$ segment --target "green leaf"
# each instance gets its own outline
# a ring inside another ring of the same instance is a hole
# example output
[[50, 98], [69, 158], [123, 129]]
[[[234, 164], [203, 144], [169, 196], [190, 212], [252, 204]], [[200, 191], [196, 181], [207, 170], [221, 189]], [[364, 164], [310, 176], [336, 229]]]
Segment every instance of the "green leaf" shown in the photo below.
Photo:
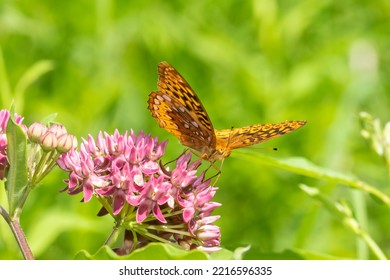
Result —
[[27, 163], [27, 141], [26, 136], [21, 127], [15, 123], [13, 110], [11, 110], [11, 114], [10, 119], [7, 124], [6, 132], [7, 138], [7, 155], [10, 166], [7, 176], [7, 179], [5, 185], [8, 193], [9, 213], [12, 218], [23, 192], [24, 188], [26, 188], [28, 180]]
[[284, 159], [280, 159], [253, 152], [246, 150], [235, 151], [235, 153], [241, 157], [247, 158], [254, 162], [265, 164], [289, 171], [299, 174], [314, 178], [321, 179], [336, 183], [344, 184], [352, 188], [367, 192], [384, 203], [388, 207], [390, 208], [390, 197], [385, 194], [378, 189], [359, 179], [352, 175], [348, 175], [332, 170], [318, 166], [304, 158], [297, 157]]
[[38, 80], [41, 76], [50, 71], [54, 68], [54, 64], [53, 61], [49, 60], [42, 60], [35, 63], [29, 68], [27, 70], [20, 79], [17, 84], [14, 91], [15, 95], [15, 99], [16, 98], [20, 97], [31, 84]]
[[54, 68], [54, 63], [50, 60], [42, 60], [35, 63], [30, 67], [26, 71], [20, 79], [16, 85], [14, 90], [13, 97], [16, 103], [18, 109], [22, 111], [23, 109], [23, 97], [28, 87], [36, 81], [42, 76], [46, 73], [50, 71]]
[[103, 246], [93, 255], [85, 250], [80, 251], [75, 257], [75, 259], [82, 260], [108, 260], [106, 259], [115, 260], [205, 260], [210, 259], [210, 255], [202, 251], [198, 250], [193, 250], [189, 251], [175, 247], [169, 244], [157, 243], [151, 243], [144, 247], [136, 250], [130, 254], [125, 256], [118, 256], [112, 249], [107, 246]]

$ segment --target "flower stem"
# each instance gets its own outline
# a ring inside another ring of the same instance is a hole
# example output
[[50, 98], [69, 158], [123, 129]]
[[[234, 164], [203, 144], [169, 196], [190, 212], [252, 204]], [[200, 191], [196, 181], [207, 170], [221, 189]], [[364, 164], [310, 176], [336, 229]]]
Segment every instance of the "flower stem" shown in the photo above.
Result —
[[110, 204], [105, 197], [102, 196], [98, 194], [95, 195], [95, 196], [111, 216], [116, 220], [118, 219], [114, 216], [112, 212], [112, 208]]
[[386, 256], [375, 241], [374, 241], [368, 233], [364, 231], [361, 231], [358, 233], [360, 236], [366, 243], [371, 250], [372, 253], [380, 260], [387, 260], [387, 258]]
[[13, 221], [6, 210], [2, 207], [0, 205], [0, 213], [4, 218], [10, 227], [13, 234], [23, 255], [24, 259], [28, 260], [32, 260], [35, 258], [34, 257], [30, 248], [28, 244], [25, 236], [21, 227], [19, 223], [19, 219], [17, 219]]
[[31, 185], [35, 185], [38, 181], [37, 182], [37, 178], [39, 178], [39, 175], [42, 171], [49, 155], [52, 152], [43, 152], [43, 153], [37, 165], [36, 166], [35, 170], [33, 172], [31, 181]]
[[119, 229], [116, 225], [114, 228], [113, 226], [113, 229], [111, 233], [105, 242], [104, 245], [110, 245], [114, 242], [116, 241], [119, 231]]
[[47, 166], [46, 165], [46, 169], [40, 174], [39, 180], [35, 183], [39, 183], [41, 180], [42, 179], [48, 175], [57, 164], [56, 161], [59, 156], [56, 156], [56, 158], [54, 158], [52, 162]]
[[[59, 155], [58, 153], [56, 156], [56, 150], [55, 150], [48, 152], [44, 152], [34, 172], [32, 182], [32, 186], [36, 185], [37, 184], [53, 169], [56, 164], [56, 160], [58, 159]], [[47, 159], [52, 158], [51, 161]], [[49, 165], [45, 164], [49, 163]]]
[[[150, 225], [152, 226], [148, 226], [148, 229], [157, 230], [172, 233], [179, 234], [185, 236], [191, 236], [191, 235], [188, 231], [180, 230], [173, 229], [172, 227], [158, 226], [154, 226]], [[183, 228], [182, 226], [181, 228]]]
[[149, 240], [162, 242], [163, 243], [168, 243], [178, 248], [182, 248], [180, 246], [165, 239], [149, 232], [142, 227], [134, 227], [133, 230], [139, 234], [149, 239]]
[[318, 189], [301, 184], [300, 188], [313, 198], [319, 200], [332, 214], [350, 230], [359, 237], [363, 239], [363, 240], [371, 251], [378, 259], [383, 260], [387, 259], [385, 255], [376, 242], [372, 238], [369, 233], [364, 230], [359, 223], [352, 214], [352, 212], [347, 205], [338, 202], [334, 202], [324, 195], [320, 193]]
[[13, 215], [13, 219], [18, 221], [20, 216], [24, 205], [31, 190], [31, 188], [28, 184], [23, 190], [23, 191]]

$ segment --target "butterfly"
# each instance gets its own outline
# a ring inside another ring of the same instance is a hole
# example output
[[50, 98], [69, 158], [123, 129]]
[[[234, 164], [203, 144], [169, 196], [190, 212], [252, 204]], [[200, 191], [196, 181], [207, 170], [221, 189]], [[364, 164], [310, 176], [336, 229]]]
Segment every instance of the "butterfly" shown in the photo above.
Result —
[[232, 150], [257, 144], [293, 131], [305, 125], [306, 120], [289, 121], [273, 124], [258, 124], [237, 128], [218, 130], [214, 129], [211, 121], [204, 107], [196, 94], [184, 78], [167, 62], [161, 62], [158, 66], [158, 91], [149, 93], [148, 108], [160, 126], [177, 137], [182, 144], [199, 152], [202, 159], [214, 162], [217, 160], [223, 160], [229, 156]]

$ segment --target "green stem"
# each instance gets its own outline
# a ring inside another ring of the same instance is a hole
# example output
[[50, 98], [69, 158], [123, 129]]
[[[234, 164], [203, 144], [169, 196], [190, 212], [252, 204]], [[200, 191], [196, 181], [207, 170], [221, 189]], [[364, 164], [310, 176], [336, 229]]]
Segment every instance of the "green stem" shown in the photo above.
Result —
[[159, 226], [148, 226], [148, 229], [164, 231], [165, 232], [176, 233], [181, 235], [190, 236], [192, 235], [187, 231], [178, 230], [167, 227]]
[[[44, 152], [34, 172], [31, 182], [32, 187], [33, 187], [37, 184], [55, 167], [57, 159], [58, 159], [59, 155], [56, 150], [53, 150], [49, 152]], [[50, 162], [50, 165], [46, 165], [48, 161], [49, 162]], [[54, 157], [50, 161], [47, 159]]]
[[[35, 181], [36, 185], [38, 183], [45, 177], [49, 174], [56, 165], [56, 163], [57, 159], [53, 160], [50, 165], [46, 166], [46, 167], [43, 171], [39, 176], [36, 182]], [[57, 157], [58, 159], [58, 156]]]
[[383, 252], [377, 244], [371, 237], [371, 236], [364, 231], [361, 231], [359, 235], [360, 235], [362, 239], [366, 242], [367, 246], [370, 248], [372, 253], [380, 260], [387, 260], [387, 258]]
[[34, 257], [30, 248], [27, 241], [23, 231], [19, 223], [19, 219], [17, 219], [13, 221], [6, 210], [2, 207], [0, 205], [0, 213], [4, 218], [10, 227], [12, 232], [14, 236], [23, 255], [24, 259], [28, 260], [32, 260], [35, 258]]
[[256, 153], [255, 154], [244, 150], [235, 151], [235, 155], [239, 155], [242, 157], [258, 162], [279, 168], [309, 177], [326, 180], [330, 182], [339, 183], [346, 185], [352, 188], [364, 191], [374, 196], [380, 200], [390, 209], [390, 197], [376, 188], [362, 181], [351, 175], [347, 175], [325, 168], [320, 167], [316, 165], [304, 158], [297, 158], [279, 159]]
[[376, 243], [366, 231], [362, 229], [361, 225], [359, 223], [353, 216], [351, 209], [347, 205], [342, 203], [334, 202], [324, 195], [316, 188], [311, 187], [301, 184], [300, 187], [302, 190], [310, 196], [319, 201], [336, 217], [343, 223], [346, 228], [350, 230], [358, 236], [364, 240], [371, 251], [378, 259], [383, 260], [387, 259], [384, 253]]
[[37, 164], [35, 169], [32, 175], [31, 184], [32, 186], [36, 184], [37, 177], [40, 177], [37, 175], [39, 175], [44, 167], [44, 166], [47, 161], [48, 156], [49, 158], [49, 154], [52, 152], [43, 152], [43, 153], [40, 159], [38, 164]]
[[165, 239], [161, 237], [155, 235], [144, 229], [146, 228], [142, 227], [139, 227], [137, 226], [132, 228], [132, 232], [134, 229], [134, 231], [143, 236], [146, 237], [151, 240], [155, 241], [159, 241], [163, 243], [168, 243], [178, 248], [182, 248], [180, 246], [174, 243], [172, 243]]
[[119, 227], [115, 226], [114, 228], [113, 226], [113, 229], [111, 233], [105, 242], [104, 245], [110, 245], [114, 242], [115, 242], [119, 233]]
[[119, 218], [114, 215], [113, 214], [112, 208], [110, 204], [107, 200], [108, 199], [106, 199], [100, 195], [96, 194], [96, 197], [103, 206], [107, 211], [114, 219], [115, 220], [117, 221], [118, 219]]
[[23, 207], [32, 188], [28, 185], [23, 189], [22, 194], [19, 200], [15, 210], [14, 212], [13, 219], [18, 220], [22, 212]]

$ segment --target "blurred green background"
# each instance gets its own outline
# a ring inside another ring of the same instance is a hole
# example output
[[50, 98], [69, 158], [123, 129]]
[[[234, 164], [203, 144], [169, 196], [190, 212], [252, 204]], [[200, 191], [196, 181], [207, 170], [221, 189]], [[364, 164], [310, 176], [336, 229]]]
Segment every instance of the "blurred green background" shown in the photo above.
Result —
[[[116, 127], [122, 132], [131, 128], [138, 132], [142, 130], [169, 141], [165, 160], [174, 159], [183, 149], [176, 138], [159, 127], [147, 109], [148, 94], [157, 89], [157, 64], [167, 60], [185, 77], [202, 101], [215, 127], [220, 129], [267, 122], [277, 122], [289, 119], [307, 119], [307, 125], [296, 132], [249, 149], [280, 158], [305, 157], [319, 165], [348, 174], [354, 174], [389, 194], [388, 174], [380, 158], [375, 155], [360, 134], [358, 112], [368, 111], [384, 121], [389, 121], [390, 85], [390, 2], [386, 0], [370, 1], [301, 0], [297, 1], [276, 0], [228, 1], [114, 1], [106, 0], [52, 1], [0, 0], [0, 45], [6, 69], [0, 69], [0, 75], [10, 81], [0, 85], [0, 108], [10, 108], [11, 98], [15, 98], [17, 112], [25, 117], [25, 123], [30, 124], [52, 113], [58, 112], [57, 120], [78, 137], [97, 134], [100, 129], [112, 133]], [[337, 258], [371, 258], [370, 254], [359, 251], [359, 240], [318, 203], [297, 188], [299, 183], [316, 186], [334, 199], [343, 198], [353, 205], [356, 201], [356, 193], [343, 186], [309, 178], [242, 159], [234, 153], [225, 161], [222, 175], [218, 183], [220, 189], [214, 200], [224, 204], [215, 212], [221, 216], [222, 247], [232, 250], [240, 246], [252, 245], [249, 258], [260, 258], [290, 250]], [[70, 259], [82, 248], [94, 253], [106, 239], [113, 225], [109, 217], [97, 218], [98, 202], [80, 203], [81, 197], [58, 192], [66, 185], [61, 181], [67, 176], [57, 169], [30, 195], [20, 220], [34, 253], [38, 259]], [[388, 209], [363, 194], [367, 229], [385, 253], [390, 256], [390, 217]], [[21, 258], [8, 226], [0, 220], [0, 259]], [[19, 95], [24, 86], [15, 87], [28, 68], [41, 60], [41, 67], [54, 67]], [[260, 150], [264, 148], [277, 147], [279, 151]], [[18, 95], [8, 96], [7, 91]]]

